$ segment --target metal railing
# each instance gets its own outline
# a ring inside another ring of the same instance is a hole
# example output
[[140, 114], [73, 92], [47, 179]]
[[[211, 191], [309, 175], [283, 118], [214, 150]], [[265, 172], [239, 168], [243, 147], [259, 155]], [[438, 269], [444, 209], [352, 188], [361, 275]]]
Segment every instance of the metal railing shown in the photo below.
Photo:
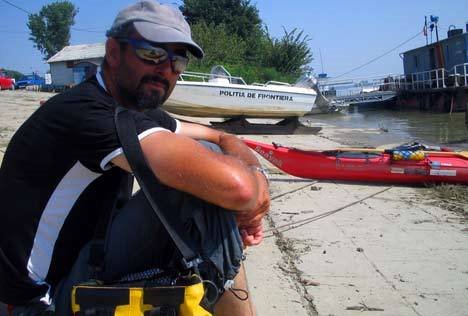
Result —
[[459, 87], [468, 87], [468, 63], [464, 63], [455, 66], [448, 70], [444, 68], [435, 69], [427, 71], [408, 74], [409, 75], [391, 75], [376, 77], [352, 79], [340, 80], [319, 80], [319, 87], [321, 91], [329, 92], [333, 92], [336, 97], [354, 96], [358, 94], [362, 94], [373, 93], [379, 91], [398, 91], [403, 90], [418, 91], [432, 89], [439, 89]]
[[413, 73], [406, 75], [390, 76], [385, 79], [387, 82], [390, 89], [399, 90], [409, 90], [416, 91], [434, 89], [440, 89], [456, 87], [468, 87], [468, 63], [463, 63], [455, 66], [448, 70], [444, 68], [440, 68], [422, 72]]
[[[335, 80], [331, 79], [318, 81], [318, 86], [320, 90], [330, 97], [340, 97], [353, 96], [359, 94], [365, 94], [374, 93], [378, 91], [398, 91], [405, 90], [416, 91], [432, 89], [439, 89], [455, 87], [468, 87], [468, 63], [464, 63], [455, 66], [448, 70], [444, 68], [440, 68], [422, 72], [413, 73], [406, 75], [393, 75], [374, 77], [352, 79], [340, 80]], [[247, 85], [242, 77], [238, 77], [220, 74], [212, 74], [193, 72], [185, 72], [180, 75], [179, 80], [184, 81], [223, 82], [234, 84], [238, 84]], [[263, 84], [253, 83], [252, 85], [264, 86], [267, 85], [289, 85], [291, 84], [281, 82], [272, 81]], [[331, 96], [329, 92], [333, 92]], [[337, 87], [336, 91], [334, 87]]]
[[220, 79], [223, 80], [223, 79], [227, 80], [227, 82], [234, 84], [241, 84], [246, 85], [246, 83], [242, 77], [237, 77], [228, 75], [214, 74], [203, 73], [195, 72], [188, 72], [188, 71], [183, 73], [179, 76], [179, 80], [182, 81], [194, 81], [211, 82], [215, 82]]
[[[454, 66], [454, 76], [457, 76], [458, 78], [455, 79], [457, 79], [461, 76], [462, 82], [463, 82], [463, 86], [468, 86], [468, 63], [463, 63], [465, 64], [462, 64]], [[457, 85], [459, 80], [455, 80]]]
[[257, 86], [267, 86], [271, 85], [288, 86], [293, 86], [292, 84], [284, 82], [276, 81], [269, 81], [265, 83], [262, 83], [254, 82], [250, 85]]
[[339, 80], [327, 79], [329, 80], [318, 80], [318, 86], [320, 90], [330, 97], [344, 97], [360, 95], [365, 95], [381, 91], [395, 91], [395, 84], [393, 78], [397, 78], [401, 75], [389, 75], [385, 77], [383, 76]]
[[[220, 82], [224, 81], [225, 83], [248, 85], [243, 78], [229, 75], [215, 74], [202, 73], [196, 72], [191, 72], [187, 71], [179, 75], [179, 81], [191, 81], [214, 82]], [[293, 86], [292, 84], [284, 82], [276, 81], [269, 81], [265, 83], [261, 83], [255, 82], [250, 85], [257, 86], [264, 86], [262, 87], [274, 85], [281, 86]]]

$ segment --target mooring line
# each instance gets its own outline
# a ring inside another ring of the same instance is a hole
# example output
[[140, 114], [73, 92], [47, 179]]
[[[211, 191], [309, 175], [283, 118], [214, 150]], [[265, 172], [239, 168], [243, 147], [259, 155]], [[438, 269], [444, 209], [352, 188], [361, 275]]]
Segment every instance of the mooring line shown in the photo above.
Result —
[[330, 211], [303, 219], [286, 224], [276, 227], [264, 231], [265, 234], [270, 232], [273, 234], [263, 237], [268, 238], [274, 236], [275, 233], [282, 233], [305, 225], [309, 223], [317, 220], [331, 215], [349, 207], [356, 204], [380, 194], [393, 188], [393, 185], [363, 198], [331, 211]]
[[270, 198], [270, 201], [272, 201], [285, 195], [299, 191], [305, 188], [317, 183], [319, 181], [313, 181], [309, 183], [308, 184], [292, 190], [290, 191], [285, 192], [278, 195], [274, 196]]

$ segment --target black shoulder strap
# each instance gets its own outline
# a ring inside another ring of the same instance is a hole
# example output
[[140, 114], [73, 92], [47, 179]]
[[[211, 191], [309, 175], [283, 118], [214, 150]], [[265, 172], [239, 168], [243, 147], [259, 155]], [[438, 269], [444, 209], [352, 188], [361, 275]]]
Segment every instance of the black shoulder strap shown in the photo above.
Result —
[[138, 182], [148, 201], [183, 257], [182, 263], [186, 269], [196, 267], [201, 261], [200, 257], [188, 246], [187, 242], [189, 239], [185, 236], [184, 231], [180, 229], [177, 231], [173, 228], [178, 226], [175, 221], [170, 222], [166, 215], [161, 212], [162, 209], [170, 209], [165, 200], [155, 198], [156, 192], [163, 192], [163, 186], [157, 179], [147, 164], [138, 139], [134, 120], [130, 112], [126, 109], [121, 107], [117, 107], [114, 118], [118, 136], [120, 140], [124, 153], [136, 179]]

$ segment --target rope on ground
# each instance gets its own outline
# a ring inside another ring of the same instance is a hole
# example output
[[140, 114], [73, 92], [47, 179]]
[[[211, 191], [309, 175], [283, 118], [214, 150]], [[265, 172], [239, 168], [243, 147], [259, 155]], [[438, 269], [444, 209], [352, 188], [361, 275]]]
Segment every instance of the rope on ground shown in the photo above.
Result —
[[265, 231], [264, 233], [273, 233], [264, 237], [264, 238], [268, 238], [273, 236], [277, 233], [282, 233], [294, 229], [298, 228], [305, 225], [322, 218], [329, 216], [349, 207], [380, 194], [391, 189], [394, 186], [391, 186], [384, 189], [363, 198], [331, 211], [330, 211], [310, 217], [279, 226]]
[[319, 181], [314, 181], [309, 183], [308, 184], [292, 190], [288, 191], [272, 197], [269, 199], [272, 201], [276, 199], [286, 195], [292, 193], [299, 191], [307, 187], [311, 186]]

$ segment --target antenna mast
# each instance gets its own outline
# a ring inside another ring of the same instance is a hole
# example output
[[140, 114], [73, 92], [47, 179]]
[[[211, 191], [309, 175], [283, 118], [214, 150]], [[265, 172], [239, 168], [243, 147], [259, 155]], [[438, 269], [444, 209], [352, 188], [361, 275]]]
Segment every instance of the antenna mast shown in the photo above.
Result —
[[324, 73], [323, 62], [322, 58], [321, 49], [319, 48], [320, 59], [321, 63], [321, 67], [322, 73]]

